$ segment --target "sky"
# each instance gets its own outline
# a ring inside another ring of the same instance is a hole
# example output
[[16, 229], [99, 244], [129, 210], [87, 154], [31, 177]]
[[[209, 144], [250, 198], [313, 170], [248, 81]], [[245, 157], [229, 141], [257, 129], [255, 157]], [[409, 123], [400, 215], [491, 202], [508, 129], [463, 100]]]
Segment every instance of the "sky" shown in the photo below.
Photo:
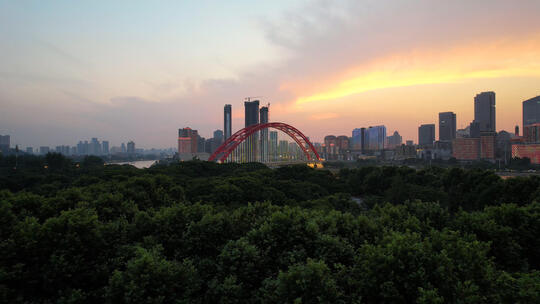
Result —
[[214, 130], [223, 128], [223, 105], [231, 103], [233, 108], [233, 131], [243, 128], [243, 102], [245, 97], [260, 96], [261, 104], [270, 103], [270, 121], [288, 122], [316, 142], [322, 141], [325, 135], [351, 135], [352, 129], [385, 124], [389, 136], [396, 130], [406, 139], [417, 141], [418, 125], [438, 122], [438, 112], [456, 112], [458, 128], [467, 126], [473, 118], [473, 97], [481, 91], [495, 91], [497, 130], [511, 130], [522, 123], [521, 102], [540, 94], [540, 0], [499, 1], [368, 0], [172, 1], [55, 1], [0, 0], [0, 134], [10, 134], [12, 145], [33, 146], [74, 144], [92, 137], [110, 141], [113, 147], [133, 139], [142, 148], [164, 148], [176, 146], [177, 128], [191, 127], [207, 138]]

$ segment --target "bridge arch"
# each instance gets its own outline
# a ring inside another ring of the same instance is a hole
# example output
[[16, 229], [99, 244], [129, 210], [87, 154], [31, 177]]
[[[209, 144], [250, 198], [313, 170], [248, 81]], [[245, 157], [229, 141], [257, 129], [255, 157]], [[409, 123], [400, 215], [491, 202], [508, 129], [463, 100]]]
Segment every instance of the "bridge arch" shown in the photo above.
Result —
[[309, 161], [322, 161], [319, 155], [312, 144], [305, 135], [293, 126], [279, 122], [271, 122], [269, 123], [258, 124], [243, 128], [232, 135], [210, 156], [209, 161], [224, 162], [231, 153], [243, 142], [252, 135], [259, 131], [270, 128], [279, 130], [286, 134], [294, 140], [302, 150]]

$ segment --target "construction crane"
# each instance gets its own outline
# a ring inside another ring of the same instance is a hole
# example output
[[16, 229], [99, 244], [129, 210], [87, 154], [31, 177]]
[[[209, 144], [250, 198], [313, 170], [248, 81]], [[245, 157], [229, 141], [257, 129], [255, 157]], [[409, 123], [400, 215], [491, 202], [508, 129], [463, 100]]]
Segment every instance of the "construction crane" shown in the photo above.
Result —
[[245, 97], [244, 100], [248, 102], [250, 102], [252, 98], [261, 98], [264, 96], [252, 96], [248, 97]]
[[267, 106], [268, 110], [268, 120], [271, 121], [270, 118], [270, 113], [269, 109], [270, 107], [270, 103], [268, 102], [266, 106]]

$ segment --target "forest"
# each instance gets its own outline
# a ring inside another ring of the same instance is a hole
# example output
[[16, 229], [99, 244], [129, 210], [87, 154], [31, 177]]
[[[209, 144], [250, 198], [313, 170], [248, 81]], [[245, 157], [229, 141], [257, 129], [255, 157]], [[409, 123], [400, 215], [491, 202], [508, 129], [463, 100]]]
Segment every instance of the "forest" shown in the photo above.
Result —
[[87, 157], [79, 163], [56, 153], [43, 157], [0, 157], [0, 303], [540, 303], [540, 176], [503, 179], [489, 170], [430, 167], [418, 170], [403, 166], [369, 166], [332, 172], [300, 165], [270, 169], [261, 164], [219, 164], [202, 161], [191, 161], [140, 169], [127, 165], [106, 165], [98, 157]]

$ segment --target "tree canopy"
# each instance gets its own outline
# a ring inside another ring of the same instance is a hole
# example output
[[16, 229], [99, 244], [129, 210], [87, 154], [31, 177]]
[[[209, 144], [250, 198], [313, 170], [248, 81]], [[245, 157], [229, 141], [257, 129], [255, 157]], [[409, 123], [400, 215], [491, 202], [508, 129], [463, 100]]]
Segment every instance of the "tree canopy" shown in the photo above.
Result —
[[56, 154], [45, 157], [21, 157], [18, 168], [14, 170], [10, 159], [0, 159], [0, 303], [11, 303], [369, 303], [539, 303], [540, 296], [540, 177], [502, 179], [490, 171], [436, 168], [416, 170], [405, 167], [366, 167], [341, 170], [337, 173], [300, 166], [270, 169], [260, 164], [223, 164], [195, 161], [137, 169], [128, 165], [106, 165], [91, 157], [77, 164]]

